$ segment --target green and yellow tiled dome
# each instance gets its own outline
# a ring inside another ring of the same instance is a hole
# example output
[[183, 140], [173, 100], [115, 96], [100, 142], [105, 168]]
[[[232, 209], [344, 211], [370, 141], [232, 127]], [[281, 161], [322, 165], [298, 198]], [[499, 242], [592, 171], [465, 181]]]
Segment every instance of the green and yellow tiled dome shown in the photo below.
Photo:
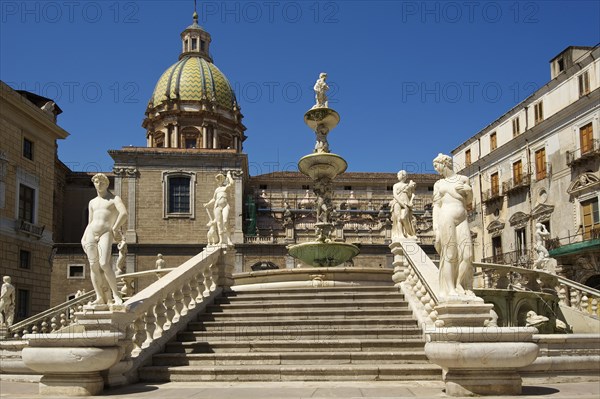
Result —
[[232, 109], [236, 101], [235, 94], [229, 82], [222, 72], [213, 64], [200, 57], [194, 56], [185, 56], [176, 63], [167, 69], [162, 75], [156, 85], [152, 98], [152, 106], [156, 107], [168, 98], [184, 101], [199, 101], [203, 99], [214, 100], [221, 106], [227, 109]]

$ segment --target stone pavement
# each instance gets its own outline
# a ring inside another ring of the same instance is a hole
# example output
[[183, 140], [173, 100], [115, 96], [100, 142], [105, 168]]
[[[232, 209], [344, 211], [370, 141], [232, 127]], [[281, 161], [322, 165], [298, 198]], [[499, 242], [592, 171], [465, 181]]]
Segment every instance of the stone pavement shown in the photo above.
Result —
[[[443, 385], [440, 381], [394, 382], [384, 381], [362, 382], [252, 382], [227, 383], [207, 382], [198, 382], [151, 384], [136, 384], [121, 388], [106, 390], [102, 395], [93, 397], [121, 399], [260, 399], [270, 399], [337, 398], [344, 399], [367, 398], [375, 399], [390, 398], [444, 398]], [[525, 380], [523, 384], [523, 395], [518, 398], [545, 398], [598, 399], [600, 395], [600, 381], [590, 382], [536, 383], [536, 380]], [[39, 396], [37, 383], [0, 380], [0, 398], [31, 399], [43, 398], [48, 399], [53, 398]], [[496, 397], [486, 397], [491, 399]]]

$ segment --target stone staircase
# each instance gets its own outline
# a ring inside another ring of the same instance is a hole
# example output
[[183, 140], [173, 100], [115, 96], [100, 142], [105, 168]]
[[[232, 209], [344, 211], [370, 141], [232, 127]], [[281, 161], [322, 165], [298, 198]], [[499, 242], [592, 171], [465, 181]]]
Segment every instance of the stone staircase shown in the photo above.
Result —
[[179, 381], [266, 381], [367, 380], [440, 380], [442, 369], [429, 363], [424, 353], [422, 332], [397, 287], [359, 287], [306, 288], [294, 288], [253, 291], [231, 291], [216, 299], [214, 303], [173, 340], [167, 344], [163, 353], [154, 355], [152, 365], [143, 367], [139, 371], [140, 380], [150, 382]]

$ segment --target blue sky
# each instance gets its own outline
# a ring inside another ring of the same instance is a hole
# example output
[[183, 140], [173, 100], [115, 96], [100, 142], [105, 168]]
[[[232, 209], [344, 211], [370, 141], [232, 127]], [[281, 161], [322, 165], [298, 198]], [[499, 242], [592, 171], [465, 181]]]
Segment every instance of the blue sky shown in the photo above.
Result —
[[[312, 151], [315, 135], [303, 124], [303, 113], [315, 103], [312, 87], [320, 72], [328, 72], [330, 86], [330, 106], [341, 114], [341, 124], [328, 136], [332, 151], [347, 159], [350, 171], [392, 172], [402, 168], [415, 172], [433, 173], [431, 161], [439, 151], [447, 153], [550, 80], [548, 61], [569, 45], [592, 46], [600, 42], [600, 1], [443, 1], [307, 1], [198, 1], [199, 22], [212, 36], [211, 50], [215, 63], [234, 85], [248, 131], [244, 149], [249, 155], [251, 174], [295, 169], [298, 158]], [[145, 132], [141, 126], [147, 102], [161, 73], [176, 61], [181, 48], [179, 33], [192, 22], [193, 1], [0, 1], [0, 78], [11, 86], [54, 98], [63, 111], [58, 123], [72, 135], [59, 143], [59, 158], [74, 170], [111, 171], [113, 162], [106, 151], [128, 145], [145, 146]]]

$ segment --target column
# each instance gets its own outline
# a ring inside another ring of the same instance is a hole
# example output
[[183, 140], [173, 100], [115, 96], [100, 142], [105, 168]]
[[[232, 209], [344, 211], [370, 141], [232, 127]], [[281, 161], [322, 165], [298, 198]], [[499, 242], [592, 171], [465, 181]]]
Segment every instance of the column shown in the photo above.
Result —
[[235, 222], [235, 228], [232, 237], [233, 242], [237, 244], [244, 243], [242, 209], [243, 211], [243, 197], [242, 176], [234, 178], [235, 184], [235, 205], [234, 212], [229, 212], [234, 214]]
[[179, 140], [179, 125], [177, 124], [175, 124], [174, 129], [174, 146], [175, 148], [179, 148], [180, 147]]
[[207, 138], [208, 132], [208, 127], [205, 125], [203, 125], [202, 128], [202, 148], [205, 148], [206, 150], [208, 143], [208, 136]]
[[171, 146], [171, 137], [172, 125], [167, 125], [166, 133], [164, 133], [164, 147], [166, 148], [170, 148]]
[[218, 135], [216, 127], [214, 128], [213, 129], [213, 135], [212, 140], [213, 138], [213, 143], [212, 147], [213, 149], [217, 149], [219, 148], [218, 143]]
[[127, 243], [137, 243], [136, 224], [136, 193], [137, 169], [133, 168], [126, 169], [128, 184], [128, 202], [127, 206], [128, 218], [127, 229], [125, 235]]

